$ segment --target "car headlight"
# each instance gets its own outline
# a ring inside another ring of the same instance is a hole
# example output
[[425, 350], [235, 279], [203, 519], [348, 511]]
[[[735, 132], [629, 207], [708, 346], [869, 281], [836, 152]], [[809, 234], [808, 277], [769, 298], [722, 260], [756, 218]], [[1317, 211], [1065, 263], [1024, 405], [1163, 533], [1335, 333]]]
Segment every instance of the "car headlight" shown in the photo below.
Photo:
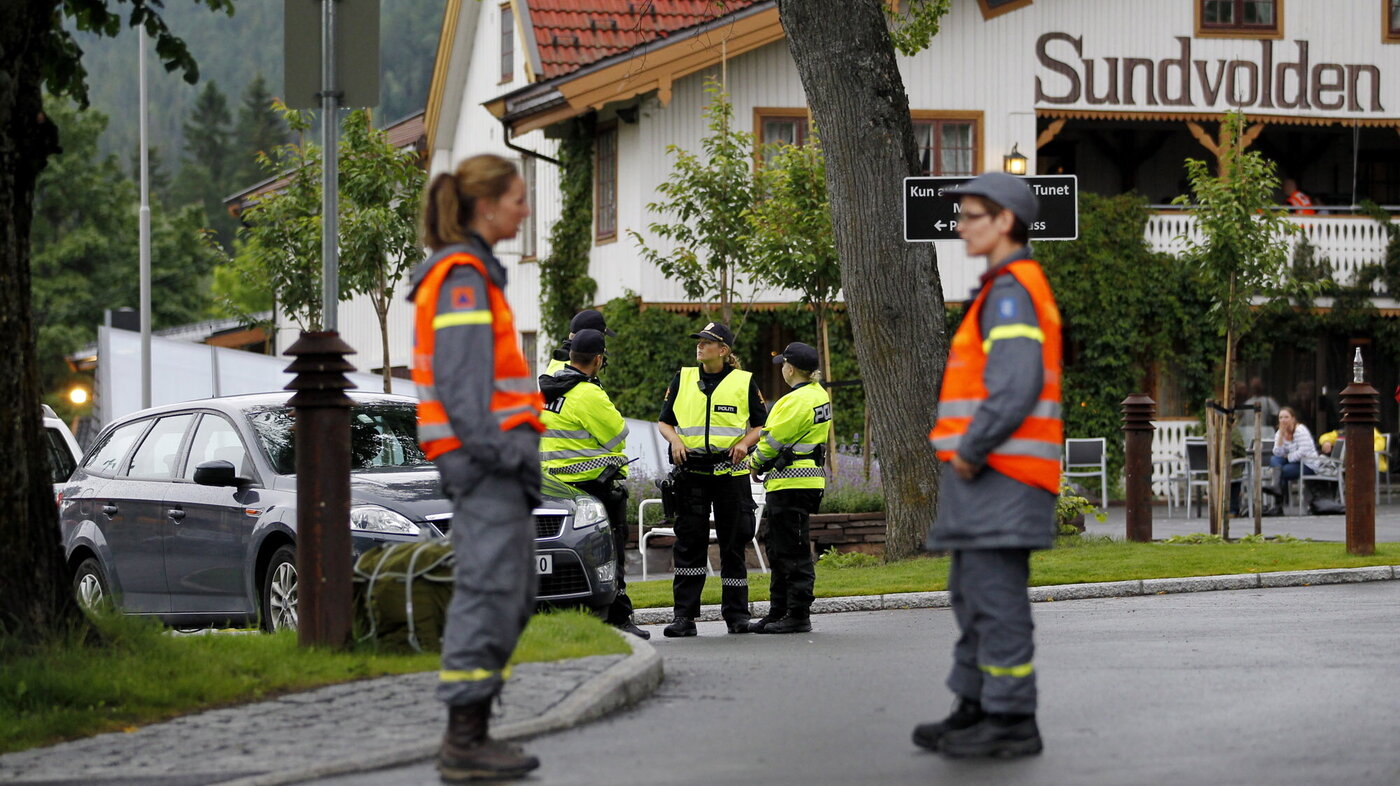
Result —
[[575, 497], [575, 511], [573, 529], [579, 529], [597, 525], [607, 525], [606, 509], [601, 502], [590, 496]]
[[420, 534], [420, 526], [398, 513], [378, 505], [364, 505], [350, 508], [351, 529], [357, 531], [415, 536]]

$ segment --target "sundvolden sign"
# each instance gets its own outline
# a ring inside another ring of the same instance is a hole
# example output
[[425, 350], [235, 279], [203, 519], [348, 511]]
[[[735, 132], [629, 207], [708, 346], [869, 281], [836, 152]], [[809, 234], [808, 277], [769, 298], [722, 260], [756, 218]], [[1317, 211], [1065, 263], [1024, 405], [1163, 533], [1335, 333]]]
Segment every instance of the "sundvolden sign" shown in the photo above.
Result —
[[[957, 228], [961, 215], [961, 204], [944, 196], [945, 192], [972, 179], [968, 177], [910, 177], [904, 179], [905, 240], [911, 242], [958, 240]], [[1077, 175], [1040, 175], [1022, 177], [1039, 199], [1039, 218], [1030, 228], [1030, 239], [1037, 241], [1078, 239]]]

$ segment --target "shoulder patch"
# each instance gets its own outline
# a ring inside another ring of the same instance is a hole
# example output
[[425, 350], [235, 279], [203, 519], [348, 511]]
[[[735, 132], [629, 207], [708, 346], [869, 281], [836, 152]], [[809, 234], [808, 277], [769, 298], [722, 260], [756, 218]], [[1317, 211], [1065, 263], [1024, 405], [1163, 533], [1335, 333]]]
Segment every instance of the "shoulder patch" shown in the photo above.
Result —
[[478, 301], [476, 287], [472, 286], [454, 286], [451, 291], [451, 304], [453, 309], [460, 310], [472, 310], [477, 308]]
[[1013, 319], [1017, 316], [1018, 306], [1016, 298], [1012, 297], [1002, 297], [998, 302], [996, 306], [996, 310], [999, 316], [1004, 319]]

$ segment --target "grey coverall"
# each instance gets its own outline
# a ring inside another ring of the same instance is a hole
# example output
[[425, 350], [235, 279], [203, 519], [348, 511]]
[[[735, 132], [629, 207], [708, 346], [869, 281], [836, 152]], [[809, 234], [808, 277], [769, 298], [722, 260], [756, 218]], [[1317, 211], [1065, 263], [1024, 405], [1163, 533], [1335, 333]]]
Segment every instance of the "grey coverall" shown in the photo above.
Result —
[[[946, 462], [941, 473], [939, 511], [926, 543], [927, 548], [952, 552], [948, 586], [961, 634], [954, 651], [954, 663], [946, 684], [957, 695], [979, 701], [989, 713], [1034, 714], [1037, 696], [1033, 660], [1033, 623], [1027, 593], [1030, 550], [1053, 547], [1055, 494], [1013, 479], [984, 465], [989, 453], [1015, 431], [1036, 405], [1044, 380], [1041, 342], [1018, 333], [1017, 337], [996, 339], [989, 349], [984, 374], [987, 397], [979, 407], [959, 445], [958, 456], [982, 470], [970, 481], [961, 480]], [[1030, 258], [1030, 248], [1021, 248], [983, 275], [983, 285], [992, 287], [982, 308], [979, 327], [983, 337], [1000, 325], [1040, 326], [1027, 290], [1010, 274], [994, 275], [1007, 262]]]
[[[456, 707], [491, 699], [502, 689], [509, 659], [534, 608], [537, 580], [534, 565], [535, 530], [531, 511], [540, 500], [539, 434], [526, 424], [502, 433], [491, 412], [495, 356], [492, 324], [462, 321], [435, 329], [433, 365], [436, 394], [445, 407], [452, 430], [464, 446], [435, 458], [444, 491], [454, 504], [450, 535], [455, 555], [454, 589], [444, 628], [438, 698]], [[436, 314], [491, 310], [485, 282], [473, 266], [456, 265], [442, 283]], [[507, 273], [479, 237], [471, 245], [446, 247], [418, 267], [412, 275], [410, 298], [434, 264], [447, 255], [464, 251], [482, 260], [495, 286], [505, 289]]]

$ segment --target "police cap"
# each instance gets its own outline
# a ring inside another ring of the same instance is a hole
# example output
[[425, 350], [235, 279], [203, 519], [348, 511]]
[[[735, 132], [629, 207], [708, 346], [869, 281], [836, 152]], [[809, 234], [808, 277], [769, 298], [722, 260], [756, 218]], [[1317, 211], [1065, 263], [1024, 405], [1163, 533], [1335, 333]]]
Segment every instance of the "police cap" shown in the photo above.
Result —
[[780, 353], [774, 355], [773, 364], [778, 365], [786, 362], [803, 371], [815, 371], [819, 366], [817, 350], [810, 345], [799, 342], [792, 342]]

